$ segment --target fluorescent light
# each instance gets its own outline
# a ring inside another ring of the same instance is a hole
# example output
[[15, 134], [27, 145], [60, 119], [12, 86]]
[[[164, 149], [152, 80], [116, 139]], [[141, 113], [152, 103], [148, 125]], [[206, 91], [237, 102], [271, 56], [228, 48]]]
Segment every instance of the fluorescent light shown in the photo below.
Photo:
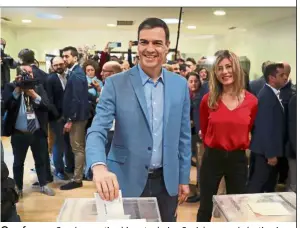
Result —
[[214, 15], [218, 16], [222, 16], [226, 15], [226, 12], [222, 10], [216, 10], [215, 12], [214, 10]]
[[22, 23], [31, 23], [32, 21], [28, 19], [24, 19], [23, 18]]
[[108, 27], [116, 27], [116, 24], [107, 24]]
[[52, 14], [43, 13], [39, 13], [35, 15], [39, 18], [46, 19], [52, 19], [56, 20], [64, 18], [60, 15]]
[[[173, 18], [167, 18], [165, 19], [161, 19], [167, 24], [178, 24], [179, 23], [179, 19]], [[181, 20], [181, 23], [183, 23], [183, 20]]]
[[187, 26], [187, 28], [192, 30], [197, 28], [195, 27], [197, 26], [192, 25], [188, 25], [190, 26]]

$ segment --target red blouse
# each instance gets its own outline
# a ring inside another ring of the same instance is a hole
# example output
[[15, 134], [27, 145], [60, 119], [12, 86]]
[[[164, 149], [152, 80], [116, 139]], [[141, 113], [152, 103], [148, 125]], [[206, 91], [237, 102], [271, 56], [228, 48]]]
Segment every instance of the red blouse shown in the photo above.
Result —
[[249, 134], [253, 126], [255, 118], [257, 113], [258, 105], [258, 101], [256, 97], [247, 91], [246, 90], [244, 101], [237, 108], [233, 110], [229, 110], [225, 104], [220, 100], [218, 103], [218, 108], [215, 110], [211, 110], [208, 106], [208, 99], [209, 93], [204, 96], [201, 102], [200, 109], [200, 118], [202, 139], [205, 145], [211, 148], [224, 150], [228, 151], [239, 150], [243, 150], [248, 149], [250, 143]]

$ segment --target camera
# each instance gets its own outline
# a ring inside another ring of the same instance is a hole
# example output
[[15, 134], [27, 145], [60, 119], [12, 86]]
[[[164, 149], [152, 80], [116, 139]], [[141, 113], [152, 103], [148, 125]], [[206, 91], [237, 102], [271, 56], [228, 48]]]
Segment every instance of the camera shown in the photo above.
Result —
[[11, 65], [13, 61], [13, 58], [3, 52], [5, 51], [1, 48], [0, 47], [1, 51], [1, 57], [3, 64]]
[[20, 81], [15, 81], [16, 86], [21, 88], [22, 89], [26, 90], [30, 89], [34, 89], [37, 84], [38, 86], [39, 82], [39, 81], [33, 78], [31, 78], [31, 77], [27, 72], [23, 71], [22, 70], [20, 74], [21, 78]]

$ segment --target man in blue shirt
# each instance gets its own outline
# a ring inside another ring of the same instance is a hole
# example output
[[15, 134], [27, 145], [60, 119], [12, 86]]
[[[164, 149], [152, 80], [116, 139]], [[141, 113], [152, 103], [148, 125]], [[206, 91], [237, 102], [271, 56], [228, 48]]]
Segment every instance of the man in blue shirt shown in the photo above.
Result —
[[46, 164], [48, 161], [47, 138], [48, 108], [49, 104], [47, 95], [42, 84], [35, 85], [32, 89], [23, 87], [19, 84], [21, 81], [21, 72], [31, 79], [33, 78], [32, 67], [27, 65], [17, 69], [17, 74], [15, 82], [6, 85], [3, 94], [4, 103], [7, 111], [7, 114], [4, 121], [4, 136], [11, 136], [11, 142], [14, 156], [13, 171], [14, 178], [16, 182], [17, 190], [20, 197], [23, 195], [23, 186], [24, 164], [29, 146], [30, 146], [32, 151], [38, 178], [38, 182], [40, 186], [40, 191], [45, 194], [51, 196], [55, 195], [54, 191], [47, 185], [47, 171]]
[[[189, 179], [191, 163], [190, 97], [186, 79], [162, 68], [165, 59], [169, 49], [169, 30], [165, 22], [157, 18], [149, 18], [140, 24], [138, 31], [138, 44], [139, 64], [128, 71], [106, 78], [105, 83], [92, 125], [87, 134], [86, 150], [87, 168], [93, 172], [95, 185], [101, 198], [107, 200], [112, 200], [118, 197], [120, 188], [124, 197], [157, 197], [162, 222], [169, 222], [176, 221], [176, 215], [177, 205], [185, 201], [189, 193]], [[115, 131], [111, 147], [107, 157], [105, 153], [105, 147], [108, 131], [111, 127], [115, 118]]]

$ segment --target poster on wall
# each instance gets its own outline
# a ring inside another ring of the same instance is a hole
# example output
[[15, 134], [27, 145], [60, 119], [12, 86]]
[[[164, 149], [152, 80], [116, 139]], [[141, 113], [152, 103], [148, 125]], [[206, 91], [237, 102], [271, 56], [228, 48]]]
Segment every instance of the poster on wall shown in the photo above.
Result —
[[51, 66], [51, 62], [50, 62], [53, 57], [56, 57], [56, 55], [50, 54], [46, 54], [45, 57], [45, 62], [46, 64], [45, 69], [47, 73], [51, 73], [50, 70]]

